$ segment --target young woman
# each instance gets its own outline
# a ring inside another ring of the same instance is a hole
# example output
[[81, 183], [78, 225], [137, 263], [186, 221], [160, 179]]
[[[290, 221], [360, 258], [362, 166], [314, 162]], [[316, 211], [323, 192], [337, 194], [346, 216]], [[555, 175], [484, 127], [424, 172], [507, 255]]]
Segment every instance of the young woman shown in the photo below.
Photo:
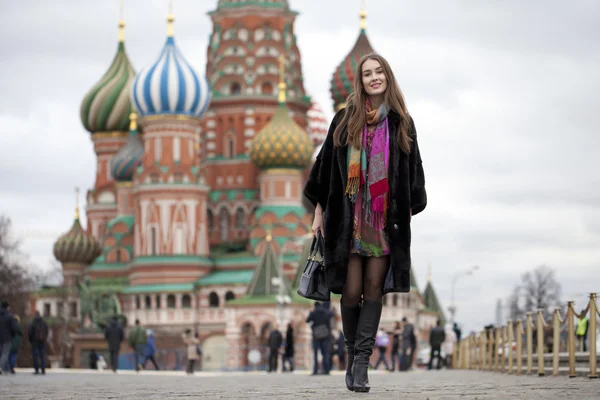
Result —
[[424, 176], [414, 123], [407, 110], [402, 93], [387, 61], [379, 55], [370, 54], [363, 57], [358, 64], [353, 93], [348, 97], [345, 108], [338, 112], [333, 119], [326, 139], [312, 169], [303, 193], [316, 208], [312, 230], [315, 235], [321, 234], [324, 242], [324, 261], [328, 287], [333, 293], [342, 294], [341, 309], [343, 328], [348, 355], [346, 381], [347, 389], [366, 393], [370, 389], [367, 372], [382, 311], [382, 295], [391, 292], [408, 292], [410, 288], [410, 269], [411, 217], [426, 208], [426, 196]]

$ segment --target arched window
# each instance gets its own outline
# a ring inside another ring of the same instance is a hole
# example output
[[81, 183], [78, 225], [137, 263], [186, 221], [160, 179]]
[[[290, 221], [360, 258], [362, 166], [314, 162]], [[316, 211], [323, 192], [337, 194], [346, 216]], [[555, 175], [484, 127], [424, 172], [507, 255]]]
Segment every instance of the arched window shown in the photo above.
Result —
[[384, 295], [382, 299], [382, 302], [383, 306], [387, 306], [388, 300], [388, 296], [386, 295]]
[[261, 93], [265, 95], [272, 95], [273, 93], [273, 87], [272, 83], [268, 82], [264, 82], [261, 86]]
[[207, 211], [207, 217], [208, 228], [211, 233], [214, 229], [214, 217], [212, 212], [209, 208]]
[[219, 301], [219, 297], [216, 292], [211, 292], [209, 295], [209, 307], [213, 307], [214, 308], [219, 307], [220, 299]]
[[136, 309], [141, 309], [141, 300], [139, 295], [135, 297], [135, 301]]
[[175, 295], [171, 294], [167, 296], [167, 308], [168, 308], [172, 309], [176, 307], [176, 300]]
[[161, 295], [156, 295], [156, 308], [159, 309], [161, 308]]
[[235, 220], [235, 225], [236, 229], [244, 229], [246, 226], [246, 220], [244, 210], [240, 207], [236, 209]]
[[151, 309], [151, 297], [148, 295], [146, 295], [145, 298], [145, 308], [147, 309]]
[[219, 221], [221, 236], [221, 240], [224, 241], [229, 241], [230, 227], [230, 217], [229, 213], [226, 208], [222, 207], [219, 213]]
[[392, 298], [392, 306], [397, 307], [398, 305], [398, 295], [396, 294], [394, 294]]
[[191, 308], [191, 296], [188, 294], [184, 294], [182, 297], [182, 308]]
[[[236, 156], [235, 149], [235, 133], [231, 131], [226, 135], [226, 136], [224, 144], [224, 156], [227, 158], [233, 158]], [[231, 121], [231, 124], [233, 124], [233, 121]]]
[[233, 299], [235, 299], [235, 295], [232, 291], [228, 291], [225, 295], [225, 301], [235, 300]]
[[233, 95], [239, 95], [241, 92], [241, 86], [239, 83], [235, 82], [233, 82], [230, 87], [230, 94]]

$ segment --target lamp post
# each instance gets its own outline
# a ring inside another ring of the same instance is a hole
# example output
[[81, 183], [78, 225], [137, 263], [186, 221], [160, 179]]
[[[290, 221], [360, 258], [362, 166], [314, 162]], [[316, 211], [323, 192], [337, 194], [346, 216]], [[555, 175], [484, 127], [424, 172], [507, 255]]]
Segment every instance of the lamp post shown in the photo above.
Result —
[[476, 271], [480, 268], [477, 264], [464, 271], [461, 271], [455, 274], [454, 275], [451, 282], [451, 304], [449, 309], [451, 316], [451, 321], [453, 325], [455, 321], [456, 307], [454, 297], [456, 282], [459, 278], [472, 275]]

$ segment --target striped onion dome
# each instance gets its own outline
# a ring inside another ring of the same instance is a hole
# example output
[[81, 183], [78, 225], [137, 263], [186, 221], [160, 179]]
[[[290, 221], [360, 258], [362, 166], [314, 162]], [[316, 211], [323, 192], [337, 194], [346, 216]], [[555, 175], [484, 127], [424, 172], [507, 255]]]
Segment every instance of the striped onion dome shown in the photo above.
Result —
[[55, 258], [62, 263], [71, 263], [90, 264], [101, 252], [101, 248], [99, 244], [91, 234], [87, 234], [83, 229], [79, 221], [79, 214], [76, 208], [75, 218], [74, 222], [70, 230], [59, 238], [55, 243], [53, 250]]
[[132, 98], [136, 108], [142, 116], [169, 114], [174, 115], [187, 115], [193, 117], [201, 117], [209, 106], [212, 94], [208, 81], [205, 76], [198, 76], [191, 66], [185, 59], [175, 44], [172, 25], [173, 17], [169, 15], [169, 24], [168, 35], [165, 45], [158, 58], [154, 63], [140, 72], [135, 79], [132, 89]]
[[319, 104], [313, 101], [310, 108], [307, 113], [308, 119], [308, 131], [309, 135], [312, 140], [314, 145], [317, 146], [321, 144], [325, 139], [327, 135], [329, 126], [325, 115], [322, 109]]
[[80, 112], [80, 117], [84, 127], [90, 132], [127, 131], [131, 109], [130, 94], [135, 72], [125, 51], [123, 32], [124, 23], [120, 21], [120, 37], [117, 52], [108, 70], [103, 76], [88, 92], [81, 103]]
[[[362, 27], [359, 36], [354, 46], [350, 52], [338, 66], [335, 71], [332, 78], [330, 91], [332, 99], [334, 103], [334, 110], [336, 111], [344, 107], [347, 97], [354, 91], [353, 87], [355, 75], [359, 60], [365, 55], [374, 52], [366, 34], [366, 28]], [[363, 18], [362, 12], [360, 17]]]
[[133, 112], [130, 117], [130, 128], [127, 142], [118, 150], [111, 160], [110, 165], [111, 173], [115, 180], [122, 182], [131, 180], [136, 169], [143, 161], [144, 146], [138, 134], [137, 127], [137, 115]]

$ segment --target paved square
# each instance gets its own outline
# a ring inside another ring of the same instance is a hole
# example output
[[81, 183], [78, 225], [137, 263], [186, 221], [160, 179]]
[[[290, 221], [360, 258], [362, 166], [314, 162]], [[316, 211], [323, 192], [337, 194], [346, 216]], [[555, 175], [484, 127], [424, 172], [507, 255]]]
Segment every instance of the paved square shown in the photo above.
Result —
[[372, 391], [368, 394], [349, 393], [344, 386], [343, 375], [337, 372], [333, 375], [312, 377], [304, 373], [291, 374], [241, 373], [216, 374], [202, 373], [195, 376], [187, 376], [172, 372], [144, 372], [138, 375], [127, 371], [116, 375], [106, 372], [81, 371], [64, 373], [50, 372], [45, 376], [34, 376], [29, 372], [22, 372], [14, 376], [0, 376], [0, 399], [88, 400], [103, 399], [240, 399], [332, 399], [365, 397], [371, 399], [576, 399], [581, 400], [600, 399], [600, 381], [583, 378], [570, 379], [566, 377], [516, 377], [497, 373], [466, 371], [443, 371], [399, 373], [375, 373], [371, 375]]

